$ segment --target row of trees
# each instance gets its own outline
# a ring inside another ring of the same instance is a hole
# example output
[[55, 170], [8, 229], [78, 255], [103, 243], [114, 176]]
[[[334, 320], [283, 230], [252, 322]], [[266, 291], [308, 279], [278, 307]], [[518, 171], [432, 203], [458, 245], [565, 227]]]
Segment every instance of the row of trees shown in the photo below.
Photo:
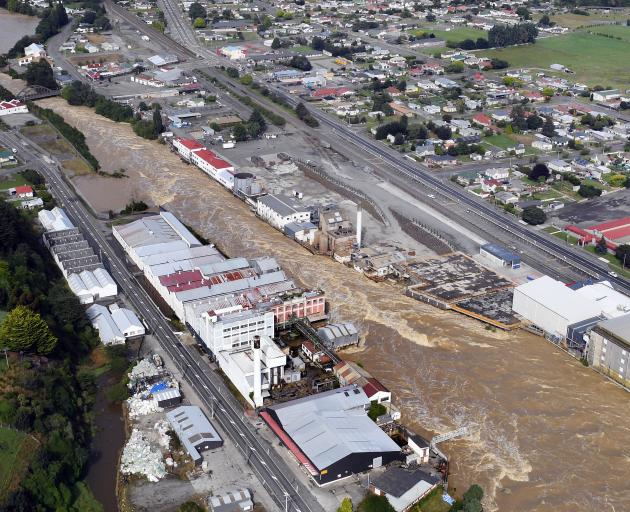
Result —
[[259, 110], [254, 110], [246, 123], [240, 123], [234, 126], [232, 130], [232, 133], [236, 141], [244, 141], [250, 138], [258, 138], [266, 131], [267, 125], [265, 120]]
[[538, 29], [531, 23], [520, 23], [512, 26], [502, 25], [495, 25], [488, 33], [488, 43], [490, 47], [503, 47], [521, 44], [534, 43], [538, 34]]
[[25, 1], [17, 0], [0, 0], [0, 8], [4, 8], [11, 12], [27, 15], [33, 16], [37, 13], [35, 9], [31, 6], [29, 2]]
[[298, 118], [304, 122], [308, 126], [314, 128], [318, 127], [319, 123], [315, 117], [310, 113], [303, 103], [299, 103], [295, 108], [295, 112]]
[[447, 41], [447, 47], [454, 48], [459, 48], [465, 50], [485, 49], [489, 48], [489, 44], [488, 40], [482, 37], [480, 37], [475, 40], [469, 38], [461, 41]]
[[100, 167], [98, 160], [92, 155], [86, 143], [84, 134], [77, 129], [65, 122], [62, 116], [49, 109], [42, 108], [32, 102], [29, 106], [29, 110], [34, 113], [39, 117], [48, 121], [63, 135], [89, 164], [94, 170], [98, 170]]
[[[37, 440], [33, 454], [19, 461], [28, 466], [21, 479], [7, 494], [1, 508], [18, 512], [64, 510], [94, 512], [94, 507], [82, 501], [89, 492], [81, 482], [88, 459], [92, 431], [91, 412], [94, 403], [95, 385], [93, 378], [87, 374], [78, 372], [78, 363], [98, 344], [98, 339], [77, 299], [70, 291], [48, 252], [44, 249], [27, 216], [8, 203], [0, 200], [0, 309], [10, 311], [0, 329], [0, 337], [8, 349], [27, 353], [19, 362], [14, 358], [3, 372], [3, 385], [0, 389], [0, 422], [32, 436]], [[30, 353], [48, 354], [48, 363], [35, 368]]]

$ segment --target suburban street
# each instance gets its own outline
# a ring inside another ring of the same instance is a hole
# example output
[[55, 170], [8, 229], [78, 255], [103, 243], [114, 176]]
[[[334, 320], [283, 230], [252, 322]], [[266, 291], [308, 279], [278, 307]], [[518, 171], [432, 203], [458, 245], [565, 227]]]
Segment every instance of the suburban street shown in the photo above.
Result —
[[244, 418], [242, 408], [220, 378], [196, 352], [182, 343], [173, 332], [169, 323], [120, 258], [112, 246], [110, 237], [106, 237], [89, 212], [62, 177], [57, 165], [46, 155], [17, 133], [3, 132], [0, 136], [0, 143], [8, 147], [16, 148], [21, 159], [40, 172], [45, 178], [50, 191], [102, 259], [104, 264], [140, 316], [145, 322], [196, 393], [210, 410], [214, 411], [214, 418], [238, 447], [261, 482], [282, 510], [297, 512], [324, 512], [308, 489], [290, 476], [292, 472], [275, 452], [252, 428]]

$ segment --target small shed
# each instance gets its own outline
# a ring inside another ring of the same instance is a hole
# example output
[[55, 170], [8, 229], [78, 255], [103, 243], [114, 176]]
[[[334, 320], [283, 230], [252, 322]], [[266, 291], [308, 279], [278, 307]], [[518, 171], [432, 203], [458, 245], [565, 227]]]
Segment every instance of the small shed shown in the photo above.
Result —
[[200, 451], [221, 447], [224, 442], [216, 430], [198, 406], [181, 406], [166, 414], [167, 419], [178, 436], [182, 444], [196, 464], [201, 463], [202, 457]]
[[172, 407], [180, 404], [182, 399], [181, 394], [179, 390], [174, 388], [165, 388], [167, 389], [160, 390], [153, 393], [153, 399], [155, 403], [158, 407], [165, 408]]

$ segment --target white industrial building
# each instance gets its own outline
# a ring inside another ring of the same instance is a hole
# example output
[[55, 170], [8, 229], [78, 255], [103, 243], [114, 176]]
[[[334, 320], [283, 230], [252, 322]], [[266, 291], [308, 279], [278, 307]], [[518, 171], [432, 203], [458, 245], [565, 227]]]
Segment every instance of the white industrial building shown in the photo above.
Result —
[[222, 370], [246, 400], [255, 407], [262, 407], [263, 399], [269, 396], [269, 390], [274, 386], [279, 385], [284, 378], [284, 368], [287, 363], [287, 357], [278, 347], [269, 336], [261, 336], [254, 339], [251, 345], [243, 348], [220, 351], [217, 356], [217, 361]]
[[[287, 315], [320, 319], [325, 313], [325, 301], [322, 291], [303, 291], [286, 275], [274, 258], [262, 257], [254, 259], [238, 258], [227, 259], [211, 245], [203, 245], [170, 213], [162, 212], [157, 215], [142, 218], [129, 224], [113, 227], [114, 237], [121, 244], [130, 259], [143, 273], [146, 279], [175, 314], [194, 333], [199, 344], [203, 345], [248, 400], [250, 391], [242, 370], [244, 358], [255, 337], [270, 339], [274, 334], [276, 322], [285, 322]], [[276, 371], [270, 372], [266, 363], [260, 379], [273, 385], [279, 382]], [[245, 355], [230, 355], [243, 350]], [[263, 357], [271, 356], [271, 351]]]
[[547, 276], [539, 278], [519, 286], [514, 289], [513, 303], [512, 310], [550, 335], [562, 340], [566, 337], [569, 326], [575, 324], [599, 317], [602, 313], [602, 308], [597, 302], [579, 293], [562, 283]]
[[588, 344], [587, 359], [590, 365], [617, 381], [626, 387], [630, 389], [630, 313], [598, 323], [590, 332]]
[[111, 305], [109, 309], [99, 304], [94, 304], [87, 309], [86, 313], [94, 328], [98, 330], [99, 336], [103, 344], [107, 345], [116, 344], [122, 344], [128, 339], [139, 337], [145, 335], [145, 328], [134, 312], [128, 309], [119, 307], [115, 304]]
[[101, 268], [97, 268], [92, 271], [86, 270], [81, 272], [68, 275], [67, 280], [68, 284], [73, 292], [79, 299], [81, 303], [86, 304], [101, 300], [107, 300], [116, 297], [118, 292], [116, 283], [105, 269]]
[[195, 406], [181, 406], [166, 414], [166, 418], [191, 457], [196, 464], [200, 463], [203, 458], [199, 451], [207, 450], [217, 448], [223, 446], [223, 440], [199, 407]]
[[66, 215], [65, 211], [58, 207], [55, 207], [51, 210], [40, 210], [38, 213], [38, 218], [45, 230], [51, 232], [71, 229], [75, 227]]
[[294, 223], [304, 223], [310, 221], [311, 215], [311, 211], [307, 208], [296, 204], [294, 200], [285, 195], [265, 195], [258, 198], [257, 203], [257, 215], [274, 227], [282, 231], [287, 224]]

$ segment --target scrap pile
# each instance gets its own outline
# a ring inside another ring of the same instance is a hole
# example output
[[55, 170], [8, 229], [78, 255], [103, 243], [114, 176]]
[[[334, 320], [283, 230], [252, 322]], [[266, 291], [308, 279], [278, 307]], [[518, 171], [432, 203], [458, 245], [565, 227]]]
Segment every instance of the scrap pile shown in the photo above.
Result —
[[152, 450], [148, 441], [138, 429], [133, 429], [132, 433], [127, 443], [124, 448], [121, 459], [121, 473], [128, 475], [134, 474], [143, 476], [152, 482], [157, 482], [166, 475], [166, 471], [161, 452], [156, 450]]

